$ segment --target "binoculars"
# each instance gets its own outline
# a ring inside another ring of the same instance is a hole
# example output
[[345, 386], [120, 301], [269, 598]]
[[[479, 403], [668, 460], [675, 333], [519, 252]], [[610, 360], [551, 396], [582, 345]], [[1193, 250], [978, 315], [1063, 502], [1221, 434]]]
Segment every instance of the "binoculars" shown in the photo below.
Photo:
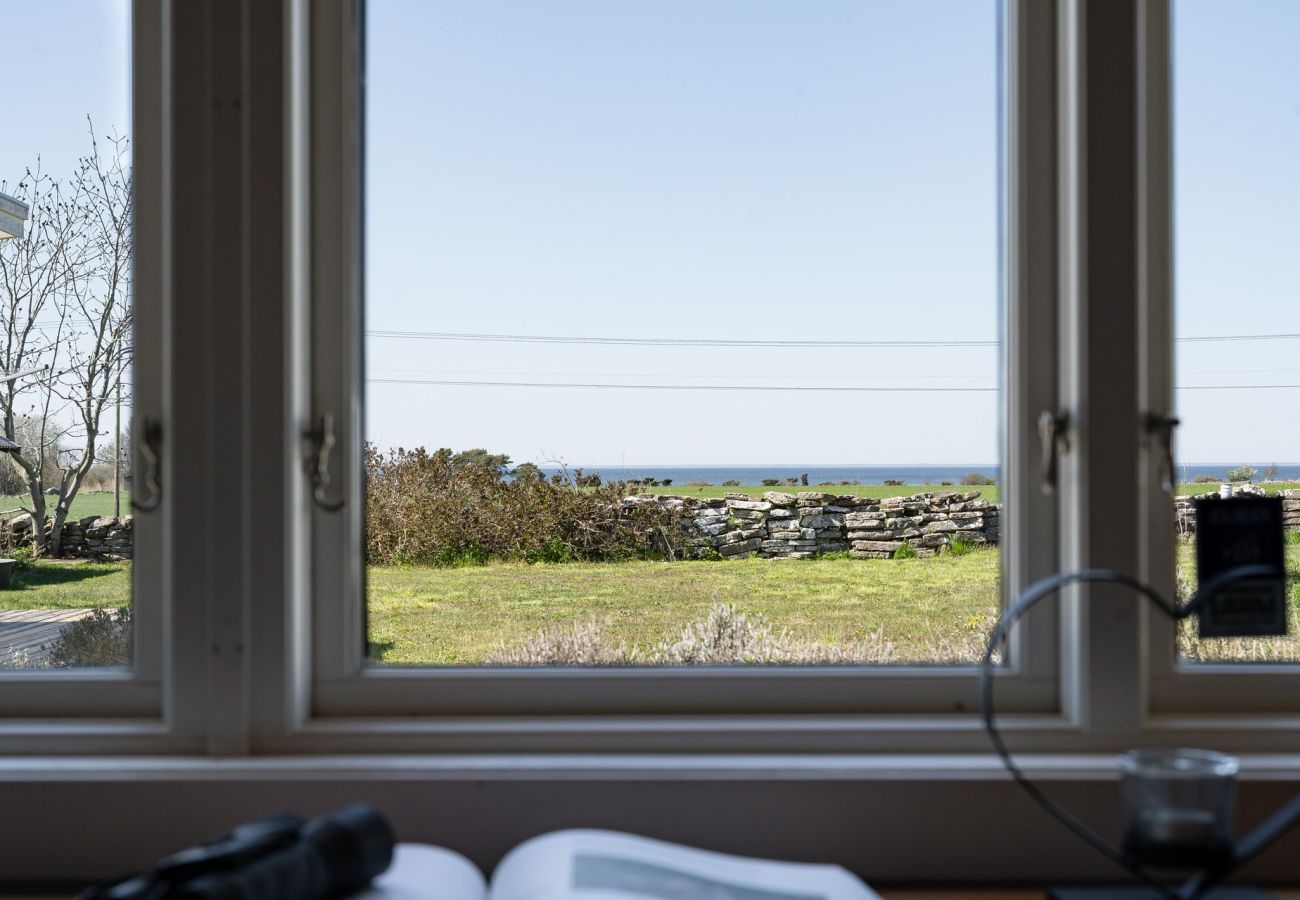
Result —
[[379, 812], [367, 804], [356, 804], [306, 822], [292, 815], [279, 815], [240, 826], [225, 835], [160, 860], [151, 870], [112, 884], [89, 888], [79, 895], [79, 900], [321, 900], [357, 893], [391, 865], [395, 840], [391, 828]]

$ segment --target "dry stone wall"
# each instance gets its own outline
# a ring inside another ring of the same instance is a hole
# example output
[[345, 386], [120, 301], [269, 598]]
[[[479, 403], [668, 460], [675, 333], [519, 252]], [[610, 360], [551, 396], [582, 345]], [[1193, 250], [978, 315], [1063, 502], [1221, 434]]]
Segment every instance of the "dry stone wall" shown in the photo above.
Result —
[[972, 544], [998, 544], [1000, 537], [1001, 507], [981, 498], [979, 491], [934, 491], [903, 497], [875, 499], [813, 491], [788, 492], [770, 491], [757, 498], [741, 493], [729, 493], [722, 499], [667, 497], [634, 497], [625, 499], [624, 505], [655, 504], [676, 515], [681, 531], [671, 543], [687, 556], [757, 557], [808, 559], [820, 554], [844, 552], [857, 559], [891, 558], [906, 544], [920, 556], [931, 556], [957, 539]]
[[[1197, 499], [1223, 496], [1218, 490], [1199, 495], [1175, 498], [1176, 527], [1179, 535], [1190, 540], [1196, 533], [1196, 520], [1195, 503]], [[1281, 492], [1283, 511], [1283, 524], [1286, 529], [1300, 531], [1300, 490], [1291, 489]], [[1235, 485], [1232, 490], [1232, 496], [1260, 496], [1265, 494], [1264, 489], [1253, 484]]]
[[[133, 517], [92, 517], [65, 521], [61, 544], [61, 556], [65, 558], [120, 559], [131, 559], [133, 555]], [[24, 514], [6, 522], [4, 526], [15, 538], [22, 540], [30, 534], [33, 523], [31, 514]], [[45, 525], [47, 536], [51, 528], [48, 519]]]

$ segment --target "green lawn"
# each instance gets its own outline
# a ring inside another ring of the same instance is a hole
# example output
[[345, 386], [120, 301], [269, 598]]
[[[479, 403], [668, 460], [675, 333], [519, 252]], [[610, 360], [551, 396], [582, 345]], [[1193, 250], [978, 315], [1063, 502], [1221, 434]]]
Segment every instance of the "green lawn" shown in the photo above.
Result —
[[[762, 560], [542, 564], [500, 563], [464, 568], [373, 567], [369, 573], [369, 637], [387, 664], [473, 665], [503, 645], [516, 646], [549, 627], [593, 620], [605, 623], [608, 636], [647, 653], [662, 640], [675, 638], [686, 624], [704, 619], [714, 602], [730, 603], [749, 614], [760, 614], [795, 642], [834, 645], [861, 640], [888, 647], [881, 657], [894, 661], [975, 661], [999, 599], [1000, 553], [985, 549], [960, 556], [898, 560]], [[40, 561], [15, 574], [10, 586], [0, 591], [0, 609], [123, 607], [130, 603], [130, 563]], [[1300, 660], [1300, 541], [1287, 548], [1292, 598], [1292, 633], [1287, 638], [1197, 642], [1185, 631], [1180, 647], [1195, 658], [1261, 661]], [[1178, 555], [1181, 574], [1188, 580], [1195, 569], [1191, 546], [1183, 545]]]
[[795, 640], [833, 644], [856, 639], [881, 639], [892, 643], [897, 659], [923, 660], [957, 652], [973, 660], [989, 617], [998, 604], [999, 553], [984, 550], [957, 557], [898, 560], [829, 559], [813, 561], [748, 559], [728, 561], [535, 564], [498, 563], [468, 568], [371, 568], [369, 580], [370, 640], [381, 649], [384, 663], [474, 665], [503, 643], [516, 644], [550, 626], [591, 619], [606, 621], [608, 634], [646, 652], [661, 640], [677, 636], [686, 623], [703, 619], [714, 602], [732, 603], [746, 613], [760, 613]]
[[[78, 519], [93, 516], [112, 516], [114, 511], [114, 495], [112, 491], [96, 492], [88, 492], [82, 491], [74, 498], [71, 509], [71, 518]], [[0, 513], [21, 508], [30, 509], [32, 505], [30, 494], [0, 496]], [[130, 507], [130, 493], [123, 490], [121, 498], [122, 516], [133, 514]], [[47, 516], [51, 513], [54, 497], [50, 495], [47, 499]]]
[[8, 587], [0, 590], [0, 610], [103, 607], [115, 608], [129, 605], [131, 596], [130, 562], [105, 563], [84, 561], [37, 561], [25, 569], [15, 572]]

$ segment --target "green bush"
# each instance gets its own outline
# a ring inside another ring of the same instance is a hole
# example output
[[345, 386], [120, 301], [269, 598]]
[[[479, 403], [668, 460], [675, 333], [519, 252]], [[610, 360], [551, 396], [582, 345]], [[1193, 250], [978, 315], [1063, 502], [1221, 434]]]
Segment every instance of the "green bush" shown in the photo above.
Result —
[[112, 611], [97, 608], [90, 615], [67, 626], [62, 630], [51, 651], [51, 665], [62, 667], [86, 667], [127, 666], [131, 664], [133, 639], [132, 615], [128, 607]]
[[762, 479], [761, 484], [766, 487], [771, 487], [780, 486], [780, 479], [770, 478], [768, 479]]
[[904, 542], [894, 553], [893, 559], [917, 559], [918, 555], [914, 547]]
[[1217, 484], [1221, 482], [1221, 479], [1215, 476], [1206, 474], [1197, 474], [1193, 480], [1193, 484]]
[[996, 484], [996, 479], [990, 476], [976, 472], [971, 472], [964, 475], [961, 480], [962, 486], [969, 486], [992, 485]]
[[1257, 469], [1250, 466], [1244, 465], [1228, 470], [1225, 474], [1226, 480], [1232, 483], [1253, 481], [1257, 473]]
[[466, 457], [445, 449], [430, 452], [423, 449], [382, 452], [368, 445], [365, 452], [366, 488], [365, 524], [367, 561], [372, 564], [417, 564], [441, 566], [481, 565], [493, 559], [554, 562], [657, 557], [672, 554], [680, 533], [680, 513], [652, 504], [623, 503], [628, 487], [621, 483], [596, 483], [587, 475], [580, 490], [561, 473], [546, 479], [539, 471], [517, 467], [511, 477], [496, 456]]

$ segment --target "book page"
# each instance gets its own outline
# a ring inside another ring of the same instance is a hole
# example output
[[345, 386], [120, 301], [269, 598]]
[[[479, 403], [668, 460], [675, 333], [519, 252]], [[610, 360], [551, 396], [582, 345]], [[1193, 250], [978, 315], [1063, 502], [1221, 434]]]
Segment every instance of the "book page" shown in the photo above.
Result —
[[487, 891], [486, 882], [480, 870], [464, 856], [444, 848], [426, 845], [403, 843], [396, 845], [393, 863], [389, 870], [377, 878], [369, 889], [357, 895], [355, 900], [486, 900]]
[[546, 834], [522, 843], [508, 854], [493, 874], [489, 900], [710, 900], [879, 900], [878, 896], [840, 866], [770, 861], [732, 856], [609, 831], [571, 830]]

